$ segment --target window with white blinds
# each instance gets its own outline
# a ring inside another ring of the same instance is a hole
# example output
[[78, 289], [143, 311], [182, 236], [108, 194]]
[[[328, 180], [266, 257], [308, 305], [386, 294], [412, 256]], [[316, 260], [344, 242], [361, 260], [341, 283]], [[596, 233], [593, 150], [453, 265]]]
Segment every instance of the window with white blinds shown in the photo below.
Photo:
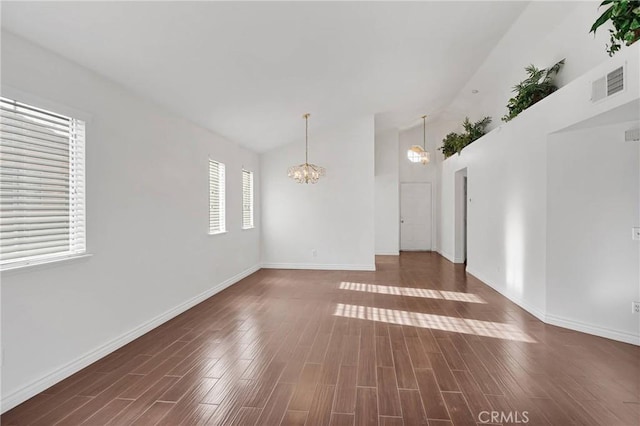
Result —
[[210, 208], [209, 215], [209, 233], [213, 234], [225, 232], [226, 228], [225, 221], [225, 164], [209, 159], [209, 204]]
[[52, 258], [83, 254], [86, 250], [85, 217], [85, 122], [4, 98], [0, 98], [0, 270], [19, 266], [42, 262]]
[[253, 172], [242, 170], [242, 193], [243, 195], [242, 200], [243, 204], [242, 213], [242, 229], [254, 228], [254, 203], [253, 180]]

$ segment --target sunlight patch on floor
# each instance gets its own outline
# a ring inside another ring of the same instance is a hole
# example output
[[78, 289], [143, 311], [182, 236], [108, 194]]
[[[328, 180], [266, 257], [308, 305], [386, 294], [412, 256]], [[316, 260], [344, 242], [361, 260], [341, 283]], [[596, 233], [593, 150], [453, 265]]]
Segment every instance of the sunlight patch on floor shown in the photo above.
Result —
[[386, 323], [419, 327], [502, 339], [522, 342], [535, 343], [533, 339], [517, 327], [510, 324], [446, 316], [373, 307], [338, 303], [333, 315], [337, 316], [382, 322]]
[[474, 303], [487, 303], [480, 297], [471, 293], [456, 292], [430, 289], [391, 286], [351, 282], [341, 282], [338, 289], [382, 294], [395, 295], [436, 299]]

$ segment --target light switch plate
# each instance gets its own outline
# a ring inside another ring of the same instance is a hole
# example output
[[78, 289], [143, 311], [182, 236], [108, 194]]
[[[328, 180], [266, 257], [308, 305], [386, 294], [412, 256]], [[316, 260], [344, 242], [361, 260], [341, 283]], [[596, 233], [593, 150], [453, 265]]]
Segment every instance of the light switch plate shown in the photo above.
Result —
[[632, 238], [633, 240], [640, 241], [640, 227], [636, 227], [632, 228]]

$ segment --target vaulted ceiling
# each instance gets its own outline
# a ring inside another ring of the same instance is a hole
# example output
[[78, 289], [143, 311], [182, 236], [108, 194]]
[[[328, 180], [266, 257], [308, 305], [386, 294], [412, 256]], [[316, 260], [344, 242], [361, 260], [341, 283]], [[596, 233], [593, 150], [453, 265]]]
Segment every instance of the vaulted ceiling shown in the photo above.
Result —
[[434, 114], [447, 106], [526, 6], [527, 2], [456, 2], [187, 2], [2, 2], [2, 27], [101, 74], [187, 118], [234, 141], [258, 151], [264, 151], [300, 138], [303, 127], [302, 113], [312, 112], [311, 125], [318, 131], [358, 116], [380, 114], [386, 126], [401, 126], [416, 119], [417, 111]]

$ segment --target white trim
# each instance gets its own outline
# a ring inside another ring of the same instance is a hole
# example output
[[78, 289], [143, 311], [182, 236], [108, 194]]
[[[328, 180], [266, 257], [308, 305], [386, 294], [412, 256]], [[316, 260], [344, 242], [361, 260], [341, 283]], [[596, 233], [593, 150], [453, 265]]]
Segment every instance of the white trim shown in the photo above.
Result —
[[635, 345], [640, 346], [640, 335], [611, 329], [565, 318], [551, 314], [547, 314], [545, 322], [549, 324], [601, 337], [623, 342]]
[[210, 297], [252, 274], [260, 269], [260, 265], [254, 265], [253, 267], [241, 272], [217, 285], [163, 313], [148, 321], [89, 352], [52, 371], [40, 378], [7, 395], [2, 396], [0, 412], [5, 412], [91, 364], [164, 323]]
[[491, 284], [490, 280], [483, 278], [481, 273], [479, 273], [471, 268], [467, 265], [466, 269], [467, 273], [473, 276], [481, 281], [485, 284], [492, 288], [502, 295], [510, 300], [517, 305], [537, 318], [541, 321], [546, 323], [545, 310], [539, 308], [524, 301], [524, 300], [506, 292], [502, 289], [492, 284]]
[[342, 270], [365, 271], [376, 271], [375, 264], [368, 265], [346, 264], [312, 264], [290, 263], [263, 263], [261, 268], [270, 269], [292, 269], [315, 270], [335, 270], [339, 271]]
[[0, 272], [4, 275], [8, 273], [14, 273], [22, 271], [28, 271], [40, 269], [44, 269], [45, 267], [49, 267], [62, 262], [69, 262], [92, 257], [92, 254], [84, 252], [79, 254], [67, 254], [63, 255], [57, 254], [54, 256], [45, 257], [29, 260], [24, 260], [13, 263], [8, 263], [2, 266]]
[[398, 250], [394, 251], [393, 250], [391, 251], [378, 251], [374, 254], [377, 255], [386, 255], [395, 256], [399, 256], [400, 252]]
[[453, 263], [456, 263], [454, 259], [454, 256], [447, 252], [443, 251], [438, 251], [438, 253], [444, 257], [444, 258]]
[[640, 335], [612, 329], [582, 322], [566, 318], [551, 314], [528, 303], [521, 299], [508, 294], [501, 289], [491, 284], [489, 280], [483, 278], [476, 271], [472, 270], [467, 265], [467, 272], [498, 292], [546, 324], [556, 326], [575, 331], [589, 334], [613, 340], [640, 346]]

